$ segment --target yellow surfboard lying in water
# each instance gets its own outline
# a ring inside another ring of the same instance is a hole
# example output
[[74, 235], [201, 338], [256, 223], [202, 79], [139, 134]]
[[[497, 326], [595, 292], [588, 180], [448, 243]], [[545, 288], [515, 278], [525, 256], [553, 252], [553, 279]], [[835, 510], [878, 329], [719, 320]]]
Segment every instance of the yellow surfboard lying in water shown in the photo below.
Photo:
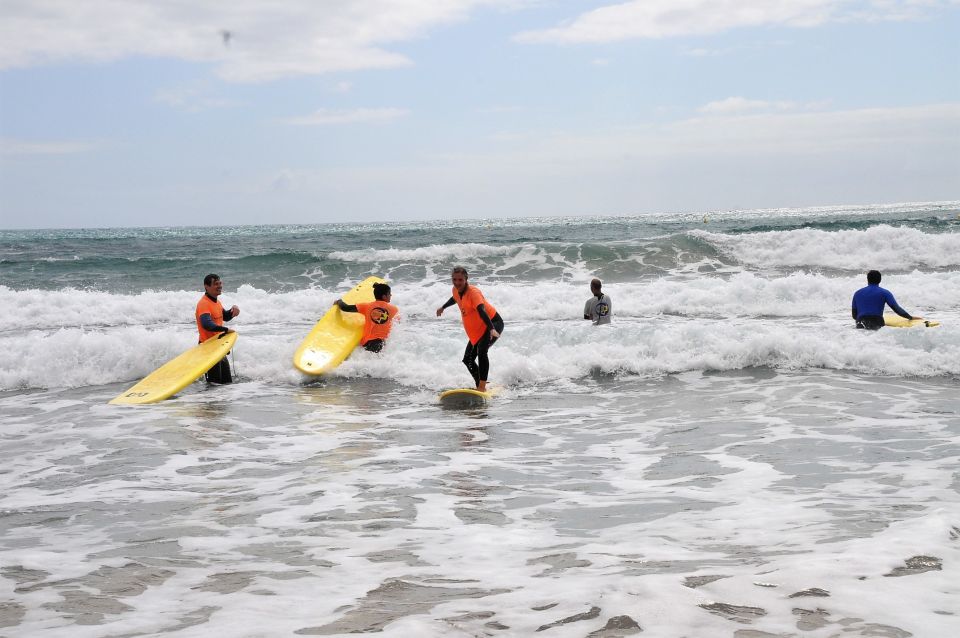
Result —
[[884, 323], [886, 327], [895, 327], [899, 328], [916, 327], [939, 327], [941, 322], [923, 319], [917, 319], [909, 320], [896, 314], [888, 313], [883, 315]]
[[[294, 366], [300, 371], [310, 375], [319, 375], [331, 371], [346, 359], [359, 343], [363, 333], [364, 317], [359, 313], [344, 313], [336, 306], [332, 306], [315, 325], [297, 349], [293, 358]], [[373, 287], [374, 283], [386, 283], [383, 279], [376, 277], [369, 277], [341, 297], [344, 302], [351, 305], [374, 301]]]
[[496, 388], [488, 388], [487, 392], [482, 392], [475, 389], [463, 388], [446, 390], [439, 395], [439, 399], [442, 407], [447, 408], [464, 408], [481, 406], [486, 404], [488, 400], [497, 394]]
[[236, 332], [229, 332], [213, 337], [190, 349], [166, 363], [133, 386], [109, 402], [111, 404], [147, 404], [157, 402], [168, 398], [194, 382], [228, 354], [238, 338]]

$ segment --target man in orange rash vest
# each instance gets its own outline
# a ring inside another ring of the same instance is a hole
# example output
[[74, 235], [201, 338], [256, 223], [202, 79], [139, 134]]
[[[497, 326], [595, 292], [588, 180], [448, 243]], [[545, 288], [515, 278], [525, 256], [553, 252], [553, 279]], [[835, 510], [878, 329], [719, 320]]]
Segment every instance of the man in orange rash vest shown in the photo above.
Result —
[[392, 323], [398, 313], [398, 308], [389, 303], [392, 295], [390, 286], [384, 283], [373, 284], [374, 302], [359, 303], [355, 305], [347, 304], [340, 299], [336, 300], [335, 304], [344, 312], [354, 312], [361, 313], [364, 317], [364, 325], [360, 345], [370, 352], [380, 352], [391, 329]]
[[478, 391], [485, 392], [489, 369], [488, 349], [496, 342], [504, 328], [504, 323], [498, 312], [484, 297], [479, 289], [468, 284], [468, 273], [461, 265], [452, 269], [451, 279], [453, 286], [451, 298], [442, 306], [436, 309], [436, 314], [439, 318], [446, 308], [456, 303], [461, 311], [464, 329], [469, 339], [464, 355], [463, 361], [473, 377]]
[[[230, 332], [230, 329], [223, 326], [223, 322], [231, 320], [239, 315], [240, 311], [237, 305], [233, 305], [228, 311], [223, 308], [218, 298], [222, 292], [222, 282], [218, 274], [208, 274], [204, 279], [205, 293], [198, 303], [196, 309], [196, 320], [199, 336], [199, 341], [203, 342], [222, 333]], [[228, 361], [225, 356], [221, 361], [214, 365], [206, 374], [207, 381], [211, 383], [225, 384], [232, 383], [232, 375]]]

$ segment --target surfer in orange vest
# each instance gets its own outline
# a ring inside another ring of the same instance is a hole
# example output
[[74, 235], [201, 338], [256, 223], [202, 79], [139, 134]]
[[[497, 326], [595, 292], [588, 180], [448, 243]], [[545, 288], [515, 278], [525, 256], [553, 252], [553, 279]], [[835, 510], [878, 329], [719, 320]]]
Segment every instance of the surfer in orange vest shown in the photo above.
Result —
[[364, 325], [360, 345], [370, 352], [380, 352], [391, 329], [392, 323], [398, 313], [398, 308], [390, 303], [392, 295], [390, 286], [384, 283], [374, 283], [373, 290], [375, 301], [355, 304], [356, 305], [347, 304], [340, 299], [336, 300], [335, 304], [344, 312], [352, 312], [361, 313], [364, 317]]
[[[222, 292], [222, 282], [218, 274], [208, 274], [204, 279], [205, 293], [198, 302], [196, 309], [196, 320], [200, 343], [231, 330], [222, 324], [231, 320], [239, 315], [240, 311], [238, 306], [234, 305], [228, 310], [224, 309], [218, 298]], [[232, 375], [228, 361], [225, 356], [221, 361], [214, 365], [206, 374], [207, 382], [223, 384], [232, 383]]]
[[498, 312], [484, 297], [479, 289], [468, 284], [468, 273], [461, 265], [452, 270], [451, 279], [453, 286], [451, 298], [435, 311], [439, 318], [447, 307], [457, 304], [461, 312], [464, 329], [468, 337], [468, 343], [464, 354], [463, 361], [474, 379], [478, 391], [485, 392], [489, 369], [488, 349], [496, 342], [504, 328], [504, 323]]

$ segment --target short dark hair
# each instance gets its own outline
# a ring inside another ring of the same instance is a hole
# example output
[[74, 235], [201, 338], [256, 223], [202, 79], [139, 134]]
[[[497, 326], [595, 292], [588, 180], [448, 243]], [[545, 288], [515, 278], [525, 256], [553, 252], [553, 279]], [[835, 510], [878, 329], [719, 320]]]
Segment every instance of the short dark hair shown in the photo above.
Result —
[[879, 284], [881, 281], [881, 273], [876, 270], [870, 270], [867, 274], [867, 280], [868, 284]]
[[389, 285], [385, 283], [373, 283], [373, 291], [375, 299], [380, 300], [384, 299], [387, 295], [391, 294], [391, 289]]
[[203, 281], [205, 286], [212, 285], [215, 281], [219, 281], [221, 279], [219, 275], [211, 273], [211, 274], [206, 275]]
[[596, 288], [597, 290], [601, 290], [602, 288], [602, 281], [597, 278], [595, 278], [591, 280], [590, 285], [591, 288]]
[[461, 266], [455, 266], [452, 270], [451, 274], [458, 274], [456, 273], [462, 274], [465, 278], [469, 277], [468, 273], [465, 267]]

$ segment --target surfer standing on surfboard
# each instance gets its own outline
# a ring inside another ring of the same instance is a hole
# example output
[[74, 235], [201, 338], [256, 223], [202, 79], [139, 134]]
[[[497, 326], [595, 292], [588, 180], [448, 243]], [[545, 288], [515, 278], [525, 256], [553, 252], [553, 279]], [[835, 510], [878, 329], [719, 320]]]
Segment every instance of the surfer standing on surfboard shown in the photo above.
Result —
[[881, 279], [881, 272], [872, 270], [867, 273], [868, 285], [855, 292], [852, 301], [852, 315], [858, 329], [878, 330], [884, 326], [883, 311], [885, 304], [889, 305], [891, 309], [899, 315], [909, 320], [922, 318], [911, 315], [898, 305], [892, 293], [879, 286]]
[[[224, 309], [218, 298], [222, 292], [222, 282], [218, 274], [208, 274], [204, 279], [205, 294], [200, 299], [196, 308], [196, 320], [199, 336], [199, 341], [203, 342], [221, 333], [231, 332], [229, 328], [223, 326], [224, 321], [229, 321], [238, 316], [240, 312], [238, 306], [234, 305], [228, 310]], [[214, 365], [206, 374], [207, 382], [225, 384], [232, 383], [232, 375], [227, 358], [225, 356], [221, 361]]]
[[493, 306], [487, 302], [480, 290], [468, 284], [468, 273], [464, 267], [458, 266], [452, 269], [451, 278], [453, 286], [451, 298], [435, 311], [439, 318], [445, 309], [456, 303], [461, 311], [463, 326], [468, 338], [468, 343], [465, 350], [463, 361], [474, 379], [478, 391], [485, 392], [489, 369], [488, 349], [496, 342], [504, 328], [503, 320]]
[[364, 317], [364, 325], [360, 345], [370, 352], [380, 352], [390, 331], [392, 324], [398, 313], [398, 308], [390, 303], [392, 295], [390, 286], [385, 283], [373, 283], [374, 302], [358, 303], [354, 305], [347, 304], [338, 298], [335, 303], [343, 312], [352, 312], [361, 313]]

